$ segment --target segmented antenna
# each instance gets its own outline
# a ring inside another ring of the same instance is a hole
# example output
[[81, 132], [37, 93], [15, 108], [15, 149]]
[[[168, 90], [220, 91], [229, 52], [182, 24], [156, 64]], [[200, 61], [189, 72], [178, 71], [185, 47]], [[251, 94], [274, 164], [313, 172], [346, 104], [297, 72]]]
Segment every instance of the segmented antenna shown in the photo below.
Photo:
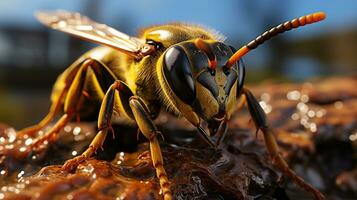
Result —
[[216, 67], [216, 60], [215, 56], [212, 51], [210, 47], [205, 41], [200, 38], [197, 38], [194, 42], [195, 46], [199, 49], [200, 49], [206, 53], [209, 59], [209, 66], [211, 69], [215, 69]]
[[257, 47], [262, 44], [266, 41], [275, 36], [286, 31], [303, 26], [307, 24], [318, 22], [326, 18], [326, 16], [324, 12], [317, 12], [315, 13], [303, 16], [299, 18], [294, 19], [281, 24], [265, 32], [261, 35], [257, 37], [246, 45], [242, 47], [232, 55], [226, 64], [226, 67], [230, 67], [251, 50], [255, 49]]

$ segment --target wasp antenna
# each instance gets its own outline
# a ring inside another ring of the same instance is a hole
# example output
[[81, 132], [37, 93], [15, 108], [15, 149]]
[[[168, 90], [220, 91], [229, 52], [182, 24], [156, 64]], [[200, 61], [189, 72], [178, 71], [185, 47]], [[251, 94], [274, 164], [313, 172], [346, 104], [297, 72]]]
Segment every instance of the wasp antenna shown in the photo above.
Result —
[[200, 38], [197, 38], [194, 42], [195, 46], [199, 49], [205, 52], [207, 55], [209, 59], [209, 66], [211, 69], [215, 69], [216, 67], [216, 60], [215, 56], [212, 51], [210, 47], [205, 41]]
[[278, 25], [265, 32], [247, 44], [242, 47], [231, 56], [226, 65], [228, 67], [230, 67], [251, 50], [255, 49], [257, 47], [262, 44], [266, 41], [275, 36], [286, 31], [303, 26], [307, 24], [318, 22], [325, 19], [327, 15], [323, 12], [317, 12], [312, 14], [311, 14], [300, 17], [286, 22]]

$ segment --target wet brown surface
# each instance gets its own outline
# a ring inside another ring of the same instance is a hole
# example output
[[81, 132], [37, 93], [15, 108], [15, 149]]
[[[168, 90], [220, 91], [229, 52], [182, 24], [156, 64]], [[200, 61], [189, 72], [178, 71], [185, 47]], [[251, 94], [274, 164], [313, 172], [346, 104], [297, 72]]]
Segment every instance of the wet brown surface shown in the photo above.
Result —
[[[141, 135], [137, 141], [136, 128], [121, 126], [114, 127], [117, 131], [115, 139], [108, 137], [103, 151], [99, 151], [95, 157], [80, 165], [74, 174], [65, 173], [59, 168], [64, 161], [82, 152], [89, 143], [95, 132], [93, 123], [75, 123], [66, 127], [56, 143], [43, 146], [40, 153], [33, 153], [25, 158], [26, 146], [32, 142], [31, 137], [18, 141], [14, 130], [2, 124], [0, 135], [0, 151], [3, 156], [0, 159], [0, 199], [160, 199], [160, 189], [151, 163], [147, 144]], [[356, 151], [357, 139], [357, 78], [329, 78], [301, 84], [275, 84], [267, 82], [259, 85], [250, 87], [268, 115], [268, 119], [274, 128], [284, 155], [294, 170], [306, 180], [321, 190], [331, 199], [356, 199], [357, 193]], [[310, 199], [310, 195], [298, 188], [287, 179], [281, 177], [279, 171], [274, 169], [266, 152], [261, 133], [256, 139], [254, 126], [246, 110], [242, 110], [231, 123], [227, 137], [219, 150], [208, 149], [200, 138], [194, 139], [192, 129], [184, 122], [164, 114], [157, 122], [163, 130], [165, 141], [162, 147], [165, 165], [171, 184], [175, 199]]]
[[[59, 144], [52, 144], [42, 158], [37, 157], [38, 161], [29, 157], [20, 162], [13, 158], [14, 154], [10, 154], [2, 163], [6, 172], [2, 177], [4, 181], [1, 189], [6, 198], [25, 199], [31, 197], [35, 199], [160, 199], [160, 190], [151, 161], [147, 143], [139, 144], [137, 151], [130, 153], [121, 152], [114, 154], [115, 142], [110, 139], [104, 147], [105, 151], [100, 153], [96, 156], [110, 161], [91, 159], [80, 165], [74, 174], [63, 172], [60, 165], [46, 165], [56, 163], [60, 164], [67, 158], [73, 157], [67, 153], [75, 151], [68, 147], [58, 148]], [[265, 158], [249, 151], [243, 152], [234, 145], [224, 145], [222, 150], [216, 150], [198, 147], [203, 143], [187, 142], [199, 148], [194, 148], [190, 145], [182, 146], [163, 144], [162, 148], [167, 172], [172, 183], [172, 190], [177, 199], [191, 199], [195, 196], [199, 199], [240, 199], [263, 194], [273, 193], [280, 176], [271, 166]], [[244, 134], [237, 141], [251, 136]], [[262, 149], [261, 144], [253, 143], [256, 147]], [[81, 124], [82, 131], [88, 124]], [[135, 128], [130, 131], [135, 134]], [[111, 161], [111, 155], [116, 157]], [[46, 166], [39, 171], [40, 166]], [[84, 141], [76, 141], [84, 144]], [[30, 173], [36, 173], [30, 177]]]

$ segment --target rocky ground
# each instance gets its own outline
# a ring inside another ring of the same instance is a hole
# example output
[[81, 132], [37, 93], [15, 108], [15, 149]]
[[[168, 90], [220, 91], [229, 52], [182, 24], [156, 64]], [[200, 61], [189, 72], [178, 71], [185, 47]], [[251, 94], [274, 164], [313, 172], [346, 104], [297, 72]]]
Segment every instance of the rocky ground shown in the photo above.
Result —
[[[95, 133], [95, 123], [72, 123], [66, 126], [55, 143], [44, 145], [39, 153], [33, 152], [25, 158], [23, 152], [27, 151], [26, 146], [32, 142], [34, 138], [17, 139], [15, 130], [5, 125], [0, 126], [0, 199], [67, 199], [71, 200], [90, 199], [161, 199], [160, 190], [151, 162], [147, 144], [141, 135], [137, 140], [137, 128], [122, 125], [114, 126], [116, 133], [115, 138], [109, 137], [105, 143], [103, 151], [99, 151], [95, 157], [81, 164], [73, 174], [61, 171], [61, 165], [66, 160], [82, 152], [92, 139]], [[294, 170], [308, 182], [321, 190], [330, 199], [357, 199], [357, 77], [348, 78], [326, 78], [298, 84], [281, 84], [266, 82], [250, 87], [267, 114], [271, 125], [274, 129], [284, 156]], [[311, 195], [296, 187], [290, 179], [284, 177], [273, 165], [266, 151], [261, 133], [255, 136], [255, 129], [247, 111], [243, 110], [232, 120], [226, 139], [218, 150], [207, 148], [200, 138], [195, 138], [195, 131], [183, 121], [164, 114], [157, 121], [165, 139], [162, 144], [165, 167], [168, 173], [175, 199], [311, 199]]]

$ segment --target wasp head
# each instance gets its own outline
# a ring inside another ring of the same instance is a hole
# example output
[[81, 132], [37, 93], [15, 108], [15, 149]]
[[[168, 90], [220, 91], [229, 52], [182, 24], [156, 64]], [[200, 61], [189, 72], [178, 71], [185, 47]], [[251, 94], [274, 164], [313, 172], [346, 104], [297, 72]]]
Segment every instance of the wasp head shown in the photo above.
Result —
[[169, 47], [163, 55], [161, 68], [164, 81], [168, 87], [164, 87], [164, 91], [174, 105], [181, 114], [194, 124], [197, 124], [202, 119], [210, 124], [216, 124], [229, 119], [233, 111], [237, 96], [242, 88], [244, 76], [244, 68], [242, 60], [230, 66], [225, 65], [233, 54], [235, 50], [231, 47], [221, 42], [208, 40], [196, 39], [198, 40], [183, 42], [173, 46]]

